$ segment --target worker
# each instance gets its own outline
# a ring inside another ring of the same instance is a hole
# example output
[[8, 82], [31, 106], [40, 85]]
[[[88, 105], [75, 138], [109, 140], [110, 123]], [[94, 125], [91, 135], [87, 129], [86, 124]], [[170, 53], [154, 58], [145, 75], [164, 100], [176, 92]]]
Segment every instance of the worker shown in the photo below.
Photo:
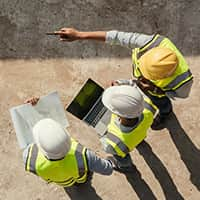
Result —
[[157, 109], [152, 103], [149, 98], [143, 98], [143, 96], [136, 84], [132, 85], [123, 85], [113, 86], [106, 89], [103, 94], [102, 99], [104, 106], [108, 108], [112, 113], [111, 119], [106, 132], [104, 136], [100, 139], [102, 143], [104, 150], [108, 153], [113, 154], [112, 160], [115, 165], [119, 171], [125, 172], [134, 170], [131, 158], [129, 153], [139, 144], [146, 138], [148, 128], [152, 125], [154, 115]]
[[[64, 187], [68, 187], [74, 185], [78, 185], [84, 183], [89, 179], [91, 179], [91, 174], [94, 172], [104, 175], [111, 175], [113, 171], [113, 163], [109, 160], [103, 159], [95, 155], [95, 153], [88, 149], [84, 147], [72, 138], [70, 136], [67, 130], [66, 130], [57, 122], [49, 118], [46, 118], [39, 121], [34, 125], [33, 130], [33, 135], [35, 143], [29, 144], [26, 148], [23, 153], [23, 158], [25, 165], [25, 170], [35, 174], [39, 176], [43, 179], [49, 183], [53, 182], [59, 185]], [[39, 98], [33, 97], [34, 98], [27, 99], [24, 103], [30, 103], [33, 105], [37, 104]]]
[[106, 32], [105, 31], [83, 32], [77, 30], [73, 28], [64, 28], [54, 33], [60, 36], [60, 40], [64, 41], [87, 40], [85, 39], [104, 41], [111, 45], [119, 45], [130, 48], [132, 50], [132, 54], [133, 76], [137, 79], [138, 85], [148, 96], [152, 101], [158, 108], [159, 112], [154, 121], [151, 127], [156, 130], [158, 129], [162, 129], [164, 124], [172, 112], [172, 104], [170, 99], [179, 98], [184, 98], [188, 97], [190, 92], [193, 81], [193, 77], [183, 56], [173, 43], [166, 37], [162, 36], [158, 34], [150, 35], [128, 32], [121, 32], [114, 30]]

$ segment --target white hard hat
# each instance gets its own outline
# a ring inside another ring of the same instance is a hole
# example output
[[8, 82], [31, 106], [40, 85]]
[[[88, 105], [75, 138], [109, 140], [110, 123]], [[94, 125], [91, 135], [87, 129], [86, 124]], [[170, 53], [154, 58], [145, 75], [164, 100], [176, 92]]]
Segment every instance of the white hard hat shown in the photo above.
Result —
[[113, 113], [114, 113], [122, 117], [129, 118], [134, 118], [140, 116], [140, 115], [143, 111], [144, 107], [144, 100], [142, 95], [138, 89], [136, 85], [132, 86], [124, 85], [120, 85], [122, 86], [113, 86], [106, 89], [103, 94], [102, 99], [103, 104]]
[[41, 151], [47, 158], [52, 159], [63, 159], [69, 150], [71, 145], [71, 140], [69, 135], [65, 129], [58, 123], [50, 118], [46, 118], [41, 120], [34, 125], [33, 130], [33, 136], [37, 145], [39, 146]]

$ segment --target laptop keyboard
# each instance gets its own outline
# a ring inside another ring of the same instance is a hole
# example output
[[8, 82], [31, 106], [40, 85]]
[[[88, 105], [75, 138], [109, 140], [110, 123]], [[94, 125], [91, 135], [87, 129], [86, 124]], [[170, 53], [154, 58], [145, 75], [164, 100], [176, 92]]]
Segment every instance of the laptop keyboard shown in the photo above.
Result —
[[101, 98], [100, 98], [95, 105], [90, 111], [86, 117], [85, 117], [84, 121], [90, 125], [94, 127], [96, 126], [96, 125], [99, 121], [103, 115], [106, 111], [107, 109], [103, 104], [101, 100]]

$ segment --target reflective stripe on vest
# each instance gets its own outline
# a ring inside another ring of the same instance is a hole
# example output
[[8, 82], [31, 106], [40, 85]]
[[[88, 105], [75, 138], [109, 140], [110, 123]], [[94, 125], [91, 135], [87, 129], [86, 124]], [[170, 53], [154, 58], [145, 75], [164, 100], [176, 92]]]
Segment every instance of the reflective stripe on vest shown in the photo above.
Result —
[[119, 138], [115, 135], [109, 132], [108, 131], [106, 135], [107, 137], [107, 138], [114, 142], [123, 153], [126, 154], [130, 151], [129, 149], [124, 142], [121, 141], [120, 138]]
[[138, 59], [140, 57], [149, 50], [155, 47], [159, 46], [159, 45], [164, 38], [163, 36], [156, 34], [151, 41], [150, 41], [142, 47], [141, 46], [140, 50], [138, 54], [138, 58], [137, 56]]
[[[62, 181], [56, 181], [55, 183], [64, 187], [65, 187], [73, 183], [74, 181], [74, 179], [73, 178], [69, 178], [69, 179]], [[49, 182], [47, 183], [51, 183], [54, 182], [49, 179], [45, 181]]]
[[185, 72], [184, 73], [179, 75], [166, 86], [165, 85], [164, 90], [171, 90], [169, 89], [174, 88], [181, 82], [182, 82], [188, 78], [190, 78], [192, 75], [191, 71], [189, 70]]
[[153, 113], [153, 116], [156, 112], [156, 109], [150, 104], [145, 101], [144, 102], [144, 107], [149, 110]]
[[27, 161], [25, 165], [26, 166], [26, 170], [31, 172], [35, 174], [37, 174], [36, 171], [35, 165], [37, 157], [38, 152], [38, 148], [37, 148], [36, 144], [33, 144], [29, 149], [27, 157]]
[[[69, 179], [65, 181], [60, 182], [58, 181], [56, 182], [57, 184], [62, 186], [65, 187], [69, 186], [74, 183], [74, 179], [72, 178]], [[50, 183], [49, 181], [48, 183]]]

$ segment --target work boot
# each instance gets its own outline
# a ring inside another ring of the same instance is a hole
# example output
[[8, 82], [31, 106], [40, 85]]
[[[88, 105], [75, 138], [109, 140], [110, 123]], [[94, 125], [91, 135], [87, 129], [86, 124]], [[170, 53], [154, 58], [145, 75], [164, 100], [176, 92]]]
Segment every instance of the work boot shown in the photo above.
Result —
[[171, 111], [168, 115], [162, 116], [159, 114], [158, 113], [154, 120], [151, 126], [152, 129], [155, 130], [160, 130], [164, 128], [165, 128], [166, 122], [169, 118], [171, 113]]

